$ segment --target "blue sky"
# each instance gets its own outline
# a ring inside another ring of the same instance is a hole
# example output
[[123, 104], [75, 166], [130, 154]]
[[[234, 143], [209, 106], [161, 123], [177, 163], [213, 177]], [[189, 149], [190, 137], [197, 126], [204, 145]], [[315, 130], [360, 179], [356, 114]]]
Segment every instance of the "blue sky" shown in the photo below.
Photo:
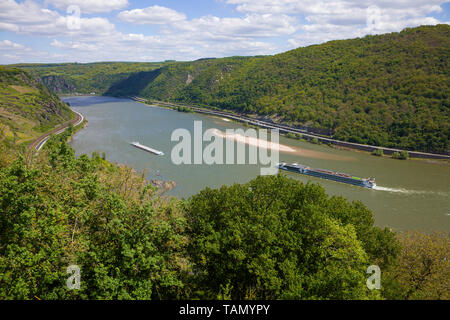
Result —
[[389, 32], [400, 31], [406, 27], [449, 23], [450, 2], [435, 0], [243, 0], [196, 0], [190, 1], [168, 0], [163, 1], [123, 0], [0, 0], [0, 64], [32, 62], [150, 61], [177, 60], [192, 60], [204, 57], [220, 57], [240, 55], [274, 54], [295, 48], [337, 39], [345, 39]]

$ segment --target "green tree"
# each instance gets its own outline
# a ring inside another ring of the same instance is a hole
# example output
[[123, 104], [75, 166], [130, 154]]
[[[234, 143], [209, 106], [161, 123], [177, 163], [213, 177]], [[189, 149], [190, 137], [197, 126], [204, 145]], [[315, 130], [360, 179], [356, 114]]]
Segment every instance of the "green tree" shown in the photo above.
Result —
[[[342, 198], [328, 198], [321, 186], [313, 184], [305, 185], [295, 180], [280, 176], [259, 177], [244, 185], [224, 186], [217, 190], [207, 188], [190, 199], [187, 216], [190, 236], [189, 254], [194, 264], [194, 282], [197, 287], [197, 295], [203, 298], [213, 298], [219, 295], [225, 286], [233, 299], [359, 299], [369, 297], [365, 285], [365, 272], [371, 258], [364, 250], [364, 246], [381, 248], [374, 237], [373, 219], [366, 216], [372, 213], [360, 204], [349, 204]], [[375, 234], [388, 242], [393, 239], [382, 231]]]
[[[0, 169], [0, 299], [171, 299], [185, 296], [184, 278], [191, 268], [186, 256], [185, 219], [181, 200], [163, 199], [158, 196], [158, 190], [145, 180], [145, 176], [135, 173], [131, 169], [110, 164], [97, 155], [91, 159], [85, 155], [76, 158], [73, 150], [65, 142], [67, 137], [64, 133], [50, 139], [36, 160], [20, 158], [10, 165]], [[81, 268], [81, 290], [68, 290], [66, 286], [66, 268], [73, 263]]]
[[404, 300], [413, 299], [439, 299], [446, 300], [450, 299], [450, 258], [449, 254], [450, 242], [450, 236], [445, 233], [438, 233], [426, 234], [418, 232], [402, 232], [397, 235], [402, 248], [401, 252], [395, 265], [383, 276], [384, 282], [383, 294], [389, 299], [400, 299]]

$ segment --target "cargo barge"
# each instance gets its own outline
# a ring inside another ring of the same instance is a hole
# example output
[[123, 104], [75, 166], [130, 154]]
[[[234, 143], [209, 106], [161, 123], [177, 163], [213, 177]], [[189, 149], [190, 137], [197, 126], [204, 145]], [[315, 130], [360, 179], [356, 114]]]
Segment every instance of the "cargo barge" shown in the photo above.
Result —
[[155, 149], [151, 148], [141, 144], [138, 142], [131, 142], [132, 145], [143, 150], [150, 152], [157, 155], [164, 155], [164, 153]]
[[329, 170], [313, 168], [303, 165], [295, 163], [287, 163], [283, 162], [276, 165], [279, 169], [307, 175], [326, 179], [344, 183], [350, 184], [367, 188], [374, 188], [376, 185], [374, 178], [361, 178], [344, 173], [336, 172]]

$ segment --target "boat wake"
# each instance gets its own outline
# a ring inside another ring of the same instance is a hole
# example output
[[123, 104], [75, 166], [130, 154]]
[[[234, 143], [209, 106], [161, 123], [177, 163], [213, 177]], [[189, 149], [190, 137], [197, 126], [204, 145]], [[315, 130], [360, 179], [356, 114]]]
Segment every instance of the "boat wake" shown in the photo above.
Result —
[[378, 186], [373, 187], [372, 189], [380, 191], [385, 191], [389, 192], [402, 193], [408, 194], [409, 193], [414, 193], [414, 191], [413, 190], [409, 190], [402, 188], [393, 188], [383, 187], [376, 185]]
[[372, 188], [374, 190], [390, 192], [394, 193], [411, 194], [422, 194], [426, 195], [427, 194], [431, 194], [443, 196], [450, 196], [450, 194], [448, 193], [438, 191], [434, 191], [414, 190], [410, 190], [403, 188], [391, 188], [379, 186], [378, 185]]

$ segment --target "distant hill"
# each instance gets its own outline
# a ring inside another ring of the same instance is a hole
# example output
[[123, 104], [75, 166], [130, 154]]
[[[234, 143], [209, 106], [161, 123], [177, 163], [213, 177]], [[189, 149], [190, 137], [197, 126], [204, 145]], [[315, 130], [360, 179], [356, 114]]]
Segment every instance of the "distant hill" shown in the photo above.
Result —
[[[109, 88], [104, 95], [119, 96], [138, 96], [156, 98], [162, 100], [175, 100], [179, 101], [184, 100], [182, 94], [187, 87], [192, 87], [194, 91], [198, 89], [203, 90], [203, 88], [199, 88], [199, 79], [203, 79], [208, 82], [220, 81], [222, 74], [231, 71], [231, 69], [240, 67], [250, 60], [254, 60], [256, 58], [236, 57], [231, 58], [213, 59], [203, 59], [192, 62], [182, 62], [171, 64], [155, 70], [147, 72], [140, 72], [120, 81]], [[195, 95], [198, 97], [204, 92], [199, 92]], [[193, 99], [185, 99], [187, 100], [191, 101]]]
[[57, 125], [75, 117], [69, 107], [64, 103], [53, 93], [23, 70], [15, 68], [9, 68], [0, 66], [0, 144], [5, 145], [17, 145], [28, 142], [39, 136]]
[[154, 70], [168, 64], [173, 63], [173, 61], [148, 63], [132, 62], [110, 62], [88, 63], [71, 63], [49, 64], [19, 64], [10, 66], [20, 68], [25, 70], [35, 77], [40, 78], [47, 87], [54, 92], [60, 94], [72, 94], [76, 93], [87, 94], [93, 93], [100, 94], [104, 94], [109, 87], [137, 72]]
[[[450, 114], [449, 85], [450, 25], [438, 25], [405, 29], [401, 32], [347, 40], [331, 41], [323, 44], [300, 48], [273, 56], [239, 57], [199, 60], [191, 62], [176, 62], [149, 70], [141, 69], [115, 82], [102, 92], [106, 95], [119, 96], [139, 96], [153, 99], [192, 103], [205, 106], [210, 106], [250, 114], [257, 114], [269, 117], [274, 121], [295, 125], [299, 124], [322, 129], [334, 138], [346, 141], [430, 152], [449, 152]], [[75, 65], [69, 75], [63, 68], [54, 66], [52, 73], [66, 75], [73, 80], [77, 69]], [[40, 74], [43, 67], [36, 69]]]

